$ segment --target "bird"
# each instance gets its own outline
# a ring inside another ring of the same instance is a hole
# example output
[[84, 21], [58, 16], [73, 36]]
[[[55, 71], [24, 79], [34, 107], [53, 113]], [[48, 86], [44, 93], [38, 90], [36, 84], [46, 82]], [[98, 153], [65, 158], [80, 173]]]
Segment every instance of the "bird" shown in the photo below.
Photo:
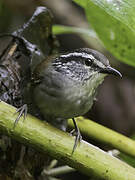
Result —
[[39, 64], [37, 66], [33, 72], [32, 77], [32, 90], [34, 101], [47, 121], [51, 124], [60, 129], [66, 131], [67, 119], [72, 118], [75, 127], [74, 132], [75, 136], [75, 141], [73, 149], [73, 153], [76, 148], [78, 143], [81, 139], [81, 134], [74, 118], [83, 115], [89, 111], [92, 106], [94, 99], [96, 96], [98, 87], [103, 81], [105, 77], [109, 74], [115, 75], [121, 77], [122, 77], [121, 73], [117, 70], [111, 67], [107, 58], [101, 53], [95, 50], [88, 48], [81, 48], [63, 54], [50, 56], [46, 58]]

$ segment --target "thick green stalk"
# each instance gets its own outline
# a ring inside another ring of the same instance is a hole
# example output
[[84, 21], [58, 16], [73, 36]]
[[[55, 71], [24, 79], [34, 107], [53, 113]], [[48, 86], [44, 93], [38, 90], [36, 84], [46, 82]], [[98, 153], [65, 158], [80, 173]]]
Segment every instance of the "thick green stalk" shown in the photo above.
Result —
[[[135, 141], [123, 135], [112, 130], [97, 123], [83, 117], [79, 117], [77, 118], [76, 118], [79, 128], [82, 133], [83, 134], [91, 138], [92, 139], [97, 140], [104, 143], [109, 145], [113, 147], [114, 148], [118, 149], [123, 152], [132, 156], [135, 156]], [[72, 129], [74, 127], [73, 124], [72, 120], [69, 120], [69, 125]]]
[[109, 180], [131, 180], [135, 179], [135, 169], [123, 162], [94, 146], [83, 141], [79, 145], [72, 156], [72, 150], [74, 143], [74, 137], [72, 137], [67, 133], [61, 131], [53, 127], [46, 123], [39, 120], [31, 116], [29, 114], [24, 122], [22, 117], [19, 122], [15, 128], [13, 128], [16, 115], [14, 115], [15, 111], [15, 108], [0, 101], [0, 131], [18, 141], [33, 147], [42, 152], [47, 153], [56, 159], [63, 161], [66, 164], [88, 175], [89, 177], [93, 175], [102, 179]]

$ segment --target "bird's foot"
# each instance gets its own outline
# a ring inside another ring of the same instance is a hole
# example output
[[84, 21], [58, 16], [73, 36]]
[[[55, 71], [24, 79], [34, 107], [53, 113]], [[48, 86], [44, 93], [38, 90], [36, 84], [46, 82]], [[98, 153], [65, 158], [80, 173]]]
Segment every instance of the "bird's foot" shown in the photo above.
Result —
[[82, 139], [82, 137], [79, 129], [76, 123], [74, 118], [72, 118], [75, 128], [76, 129], [74, 129], [70, 132], [70, 136], [71, 135], [75, 136], [75, 140], [73, 148], [72, 153], [73, 154], [75, 150], [76, 149], [78, 144]]
[[22, 115], [23, 117], [24, 115], [24, 121], [25, 119], [26, 118], [28, 109], [27, 104], [24, 104], [24, 105], [17, 109], [16, 112], [16, 113], [20, 113], [19, 114], [14, 123], [14, 127], [15, 127]]

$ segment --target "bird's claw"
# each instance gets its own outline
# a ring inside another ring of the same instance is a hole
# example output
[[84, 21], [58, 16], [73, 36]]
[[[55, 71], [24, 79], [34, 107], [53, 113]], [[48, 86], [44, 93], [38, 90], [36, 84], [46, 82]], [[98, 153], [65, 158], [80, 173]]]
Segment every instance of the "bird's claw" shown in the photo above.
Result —
[[22, 115], [23, 117], [24, 115], [24, 121], [27, 115], [27, 111], [28, 109], [27, 104], [24, 104], [24, 105], [17, 109], [16, 112], [16, 113], [20, 113], [19, 114], [14, 123], [14, 127], [15, 127]]
[[70, 133], [70, 135], [71, 135], [75, 136], [75, 140], [73, 148], [72, 153], [73, 154], [78, 144], [82, 139], [82, 137], [80, 131], [76, 131], [74, 128]]
[[73, 117], [73, 121], [75, 128], [76, 129], [74, 129], [70, 132], [70, 136], [71, 135], [75, 136], [75, 140], [73, 148], [72, 153], [73, 154], [78, 144], [82, 139], [82, 137], [79, 129]]

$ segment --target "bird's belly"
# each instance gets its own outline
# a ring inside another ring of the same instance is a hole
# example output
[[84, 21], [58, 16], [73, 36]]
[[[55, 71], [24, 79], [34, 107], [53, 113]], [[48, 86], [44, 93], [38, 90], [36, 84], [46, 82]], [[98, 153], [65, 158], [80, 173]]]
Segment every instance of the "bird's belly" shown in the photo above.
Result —
[[[34, 91], [36, 99], [35, 97], [35, 99], [41, 111], [45, 117], [60, 118], [65, 118], [63, 119], [71, 118], [85, 114], [91, 107], [93, 102], [94, 96], [94, 92], [92, 93], [93, 92], [89, 90], [87, 91], [82, 88], [82, 84], [80, 87], [78, 84], [75, 86], [70, 82], [70, 86], [67, 84], [66, 83], [64, 87], [62, 86], [61, 88], [61, 86], [57, 88], [52, 88], [53, 86], [48, 87], [48, 89], [41, 84], [41, 87]], [[40, 92], [39, 90], [40, 88]]]

